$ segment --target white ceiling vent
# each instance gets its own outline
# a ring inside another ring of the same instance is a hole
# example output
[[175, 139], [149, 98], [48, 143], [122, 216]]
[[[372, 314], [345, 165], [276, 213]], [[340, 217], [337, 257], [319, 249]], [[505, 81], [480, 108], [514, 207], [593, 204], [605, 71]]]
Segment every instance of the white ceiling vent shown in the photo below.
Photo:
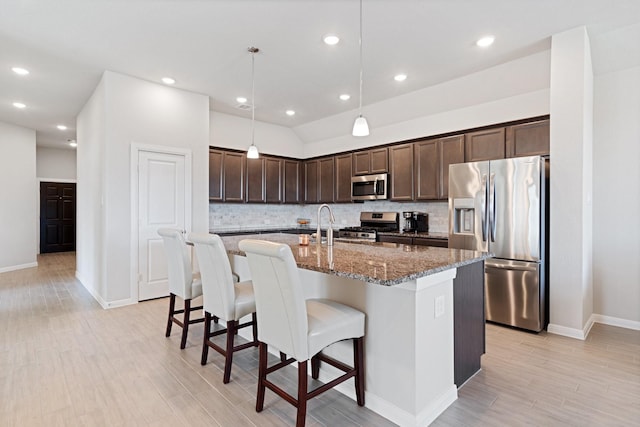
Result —
[[249, 111], [253, 108], [252, 107], [250, 104], [248, 104], [242, 103], [244, 104], [239, 104], [235, 107], [242, 110]]

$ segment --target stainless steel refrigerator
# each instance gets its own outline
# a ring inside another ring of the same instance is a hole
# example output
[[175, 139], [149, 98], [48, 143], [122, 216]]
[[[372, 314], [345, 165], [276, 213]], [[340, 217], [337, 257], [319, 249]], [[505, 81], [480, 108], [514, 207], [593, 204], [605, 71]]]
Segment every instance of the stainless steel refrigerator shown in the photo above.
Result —
[[449, 247], [491, 252], [496, 256], [485, 261], [485, 306], [486, 320], [538, 332], [547, 327], [548, 308], [546, 286], [548, 276], [546, 261], [547, 247], [546, 243], [548, 162], [539, 156], [527, 157], [450, 165], [449, 174]]

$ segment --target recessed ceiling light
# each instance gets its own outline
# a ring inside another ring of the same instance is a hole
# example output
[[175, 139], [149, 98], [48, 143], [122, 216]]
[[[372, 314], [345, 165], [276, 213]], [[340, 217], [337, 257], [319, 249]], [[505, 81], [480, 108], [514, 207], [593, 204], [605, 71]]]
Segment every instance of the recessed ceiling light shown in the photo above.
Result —
[[168, 85], [172, 85], [176, 83], [176, 80], [170, 77], [164, 77], [161, 79], [163, 83]]
[[337, 35], [332, 34], [328, 34], [323, 37], [323, 39], [324, 43], [328, 45], [335, 45], [339, 43], [340, 39]]
[[69, 145], [72, 147], [77, 147], [77, 142], [74, 140], [68, 140]]
[[291, 116], [295, 115], [295, 111], [293, 110], [286, 110], [285, 114], [286, 113], [289, 116]]
[[30, 72], [26, 69], [19, 67], [13, 67], [12, 70], [15, 73], [19, 75], [28, 75], [29, 73]]
[[394, 78], [395, 81], [401, 82], [406, 80], [407, 76], [406, 74], [397, 74]]
[[17, 108], [22, 109], [26, 108], [26, 105], [23, 103], [19, 102], [15, 102], [14, 101], [13, 106]]
[[57, 125], [57, 128], [62, 131], [65, 130], [67, 130], [67, 126], [63, 125]]
[[481, 38], [476, 42], [477, 46], [482, 47], [487, 47], [494, 43], [495, 37], [491, 35], [486, 36]]
[[350, 99], [350, 95], [348, 94], [341, 94], [339, 97], [341, 100], [346, 101]]
[[236, 101], [239, 103], [243, 104], [247, 102], [247, 98], [245, 97], [238, 97], [237, 96]]

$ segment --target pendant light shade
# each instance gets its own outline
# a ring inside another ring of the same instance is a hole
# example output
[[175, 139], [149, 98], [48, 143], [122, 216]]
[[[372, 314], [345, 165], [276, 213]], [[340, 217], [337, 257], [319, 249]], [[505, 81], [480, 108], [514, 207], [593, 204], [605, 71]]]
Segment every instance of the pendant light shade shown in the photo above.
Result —
[[352, 132], [353, 137], [354, 136], [368, 136], [369, 134], [369, 127], [366, 118], [365, 118], [361, 115], [355, 120]]
[[251, 144], [247, 151], [247, 158], [254, 159], [259, 158], [259, 152], [257, 147], [254, 142], [255, 128], [255, 53], [259, 52], [259, 49], [255, 47], [249, 47], [248, 50], [251, 54], [252, 64], [252, 84], [251, 107], [252, 112], [251, 125]]
[[359, 19], [359, 47], [360, 67], [359, 90], [359, 115], [356, 119], [353, 126], [352, 135], [355, 136], [369, 136], [369, 127], [366, 118], [362, 114], [363, 71], [362, 58], [362, 0], [360, 0]]

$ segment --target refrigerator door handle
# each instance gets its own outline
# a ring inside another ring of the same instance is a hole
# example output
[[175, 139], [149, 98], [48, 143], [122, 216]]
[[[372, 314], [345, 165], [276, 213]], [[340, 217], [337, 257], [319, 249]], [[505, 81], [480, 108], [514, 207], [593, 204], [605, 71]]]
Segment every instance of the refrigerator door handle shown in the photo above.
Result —
[[496, 201], [495, 178], [495, 173], [491, 173], [489, 181], [489, 212], [490, 234], [491, 242], [495, 242], [496, 226]]
[[481, 205], [481, 216], [482, 238], [483, 242], [487, 241], [488, 227], [487, 209], [488, 195], [487, 175], [483, 173], [482, 180], [482, 195], [483, 199]]

